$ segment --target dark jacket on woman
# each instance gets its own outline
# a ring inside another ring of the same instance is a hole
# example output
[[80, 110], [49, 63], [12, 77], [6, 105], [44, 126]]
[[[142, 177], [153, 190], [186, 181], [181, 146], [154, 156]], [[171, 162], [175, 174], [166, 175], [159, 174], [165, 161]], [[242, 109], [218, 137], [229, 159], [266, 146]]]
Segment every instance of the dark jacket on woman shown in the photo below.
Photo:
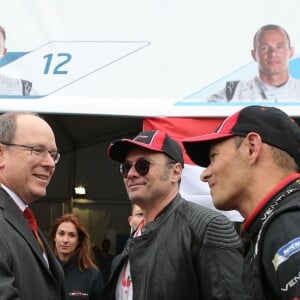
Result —
[[65, 278], [65, 286], [67, 295], [67, 299], [74, 300], [78, 299], [93, 300], [100, 300], [104, 285], [102, 276], [101, 271], [95, 268], [91, 268], [87, 270], [81, 272], [78, 267], [77, 256], [73, 256], [70, 260], [66, 262], [60, 261], [64, 270]]

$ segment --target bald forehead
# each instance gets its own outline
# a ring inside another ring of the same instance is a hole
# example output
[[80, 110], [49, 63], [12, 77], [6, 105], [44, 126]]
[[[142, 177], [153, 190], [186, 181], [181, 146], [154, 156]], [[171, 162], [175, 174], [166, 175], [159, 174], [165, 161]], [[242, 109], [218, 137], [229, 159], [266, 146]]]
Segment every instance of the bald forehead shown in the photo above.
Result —
[[16, 115], [16, 121], [17, 127], [22, 126], [34, 126], [37, 124], [39, 124], [41, 126], [45, 126], [50, 128], [50, 125], [49, 127], [48, 123], [38, 116], [31, 114], [18, 114], [20, 115]]
[[54, 139], [54, 134], [51, 128], [47, 122], [38, 116], [29, 114], [21, 114], [16, 116], [16, 130], [15, 137], [16, 139], [20, 137], [27, 137], [30, 139], [35, 137], [36, 136], [43, 136], [49, 138]]

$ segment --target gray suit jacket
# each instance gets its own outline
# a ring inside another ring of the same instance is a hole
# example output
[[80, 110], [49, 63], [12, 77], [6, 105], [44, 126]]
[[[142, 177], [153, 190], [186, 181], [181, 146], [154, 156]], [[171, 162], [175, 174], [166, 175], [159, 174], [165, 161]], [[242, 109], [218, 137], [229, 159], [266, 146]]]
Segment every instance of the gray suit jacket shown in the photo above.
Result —
[[29, 300], [52, 300], [65, 299], [64, 282], [63, 270], [54, 255], [40, 229], [39, 234], [45, 246], [49, 263], [49, 269], [43, 257], [41, 248], [28, 226], [25, 219], [16, 204], [4, 190], [0, 188], [0, 300], [16, 299]]

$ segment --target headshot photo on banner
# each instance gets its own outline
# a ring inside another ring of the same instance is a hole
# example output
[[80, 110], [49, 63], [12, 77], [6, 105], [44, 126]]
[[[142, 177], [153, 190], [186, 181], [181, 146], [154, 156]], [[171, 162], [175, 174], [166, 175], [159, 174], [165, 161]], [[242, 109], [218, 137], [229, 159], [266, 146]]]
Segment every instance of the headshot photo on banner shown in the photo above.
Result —
[[[251, 51], [252, 62], [225, 76], [208, 87], [193, 95], [193, 97], [201, 99], [206, 102], [243, 103], [251, 103], [255, 102], [272, 103], [296, 102], [300, 101], [300, 56], [295, 54], [295, 49], [289, 34], [282, 26], [274, 24], [266, 24], [259, 28], [253, 36], [253, 43]], [[222, 89], [211, 92], [212, 89], [216, 89], [220, 82], [224, 82]]]

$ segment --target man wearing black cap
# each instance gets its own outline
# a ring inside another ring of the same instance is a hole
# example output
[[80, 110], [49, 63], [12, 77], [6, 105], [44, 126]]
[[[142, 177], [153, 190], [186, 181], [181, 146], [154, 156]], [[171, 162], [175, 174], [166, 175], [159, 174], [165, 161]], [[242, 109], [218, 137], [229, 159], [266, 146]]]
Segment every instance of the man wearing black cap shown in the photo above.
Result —
[[142, 132], [133, 139], [123, 139], [113, 142], [108, 149], [108, 154], [112, 159], [121, 163], [120, 170], [130, 201], [140, 206], [143, 212], [144, 220], [128, 240], [120, 260], [108, 282], [105, 290], [107, 299], [131, 299], [146, 300], [169, 299], [175, 300], [192, 299], [239, 299], [242, 258], [240, 254], [240, 240], [229, 220], [218, 212], [214, 211], [184, 200], [179, 193], [179, 184], [184, 163], [181, 149], [178, 143], [162, 131], [155, 130]]
[[245, 219], [242, 233], [245, 238], [245, 260], [243, 270], [243, 287], [246, 299], [275, 299], [295, 300], [300, 299], [300, 177], [299, 169], [300, 161], [300, 129], [296, 122], [285, 113], [274, 107], [248, 106], [229, 117], [222, 123], [214, 133], [185, 139], [182, 141], [187, 153], [196, 164], [206, 168], [201, 175], [201, 179], [209, 184], [214, 205], [218, 208], [224, 210], [237, 209]]

